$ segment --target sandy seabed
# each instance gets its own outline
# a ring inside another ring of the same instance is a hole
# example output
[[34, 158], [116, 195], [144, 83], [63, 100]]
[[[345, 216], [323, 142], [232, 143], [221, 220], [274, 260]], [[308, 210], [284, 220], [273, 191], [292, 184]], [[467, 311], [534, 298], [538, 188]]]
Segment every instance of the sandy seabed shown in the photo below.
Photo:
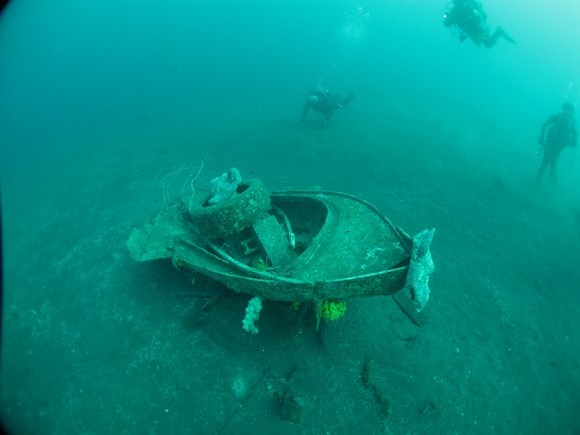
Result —
[[[339, 113], [324, 131], [314, 116], [303, 126], [292, 111], [234, 109], [217, 117], [186, 114], [164, 121], [142, 118], [122, 130], [111, 128], [42, 167], [4, 177], [3, 212], [5, 274], [2, 353], [2, 418], [13, 433], [305, 433], [580, 433], [577, 411], [580, 400], [580, 286], [580, 219], [571, 180], [564, 178], [559, 189], [533, 187], [536, 157], [513, 151], [486, 153], [485, 146], [494, 132], [481, 132], [462, 124], [451, 129], [442, 115], [414, 113], [413, 117], [387, 108], [374, 111], [359, 105]], [[349, 301], [347, 315], [316, 333], [313, 321], [297, 325], [295, 313], [283, 304], [265, 303], [258, 336], [245, 333], [240, 325], [248, 298], [164, 262], [136, 264], [124, 246], [132, 228], [144, 224], [164, 203], [160, 177], [183, 166], [205, 164], [198, 182], [201, 187], [233, 165], [246, 177], [261, 178], [270, 189], [315, 187], [351, 193], [369, 201], [410, 234], [431, 227], [437, 228], [431, 251], [437, 268], [431, 280], [432, 295], [420, 327], [410, 323], [389, 297]], [[301, 421], [288, 421], [290, 411], [283, 409], [284, 397], [295, 398]]]

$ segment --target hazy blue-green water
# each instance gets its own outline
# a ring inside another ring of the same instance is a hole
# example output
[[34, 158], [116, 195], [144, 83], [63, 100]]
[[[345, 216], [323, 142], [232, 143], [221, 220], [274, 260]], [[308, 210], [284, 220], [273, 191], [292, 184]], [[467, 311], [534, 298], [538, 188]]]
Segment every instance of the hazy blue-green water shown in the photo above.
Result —
[[[0, 17], [0, 152], [3, 253], [2, 341], [0, 415], [9, 433], [308, 433], [578, 433], [580, 396], [580, 160], [569, 147], [559, 159], [558, 185], [533, 186], [539, 162], [537, 139], [543, 121], [567, 100], [576, 106], [580, 95], [580, 4], [573, 1], [484, 1], [490, 26], [502, 25], [518, 42], [514, 46], [501, 39], [493, 49], [477, 47], [441, 24], [446, 2], [408, 1], [223, 2], [44, 2], [22, 0], [9, 5]], [[282, 304], [265, 303], [257, 336], [242, 331], [241, 324], [248, 296], [231, 293], [216, 283], [174, 268], [170, 262], [134, 263], [124, 246], [133, 228], [143, 226], [164, 204], [168, 174], [182, 167], [196, 168], [203, 162], [199, 188], [233, 165], [247, 178], [261, 178], [271, 190], [314, 187], [347, 192], [368, 200], [409, 233], [436, 227], [432, 252], [436, 267], [423, 327], [412, 325], [388, 297], [349, 301], [347, 315], [316, 334], [314, 321], [298, 326], [295, 313]], [[352, 91], [360, 96], [321, 130], [321, 117], [310, 113], [305, 124], [299, 122], [306, 94], [319, 83], [342, 96]], [[299, 398], [302, 422], [289, 422], [282, 405], [285, 393]], [[365, 366], [388, 411], [361, 379]]]

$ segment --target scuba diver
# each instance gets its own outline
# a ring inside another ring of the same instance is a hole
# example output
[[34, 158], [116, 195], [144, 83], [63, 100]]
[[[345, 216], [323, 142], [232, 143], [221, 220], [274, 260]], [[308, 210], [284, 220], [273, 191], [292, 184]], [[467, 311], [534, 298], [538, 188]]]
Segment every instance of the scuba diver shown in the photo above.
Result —
[[325, 116], [322, 124], [322, 128], [326, 127], [336, 109], [341, 109], [345, 107], [352, 101], [359, 98], [352, 93], [343, 99], [338, 94], [332, 94], [327, 90], [321, 87], [319, 87], [314, 90], [310, 91], [305, 103], [302, 114], [302, 122], [306, 121], [307, 114], [310, 109]]
[[505, 32], [501, 26], [496, 27], [495, 31], [491, 33], [487, 22], [487, 16], [479, 0], [452, 0], [453, 6], [443, 16], [443, 22], [446, 27], [456, 27], [459, 31], [459, 37], [461, 42], [468, 38], [472, 39], [474, 43], [478, 46], [482, 44], [487, 48], [493, 47], [501, 36], [512, 44], [517, 42]]
[[574, 107], [569, 103], [563, 103], [561, 112], [551, 116], [546, 120], [542, 127], [538, 140], [540, 147], [539, 153], [543, 150], [543, 158], [536, 177], [536, 183], [539, 184], [546, 169], [550, 167], [550, 181], [556, 182], [556, 164], [560, 154], [565, 147], [576, 147], [577, 139], [577, 131], [574, 124]]

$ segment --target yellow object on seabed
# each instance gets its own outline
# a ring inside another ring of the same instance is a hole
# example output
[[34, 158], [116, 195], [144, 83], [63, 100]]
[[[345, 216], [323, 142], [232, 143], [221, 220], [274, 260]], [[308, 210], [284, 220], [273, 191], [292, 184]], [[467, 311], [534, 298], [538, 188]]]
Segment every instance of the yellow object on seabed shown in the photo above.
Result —
[[332, 320], [336, 320], [344, 316], [347, 310], [347, 305], [346, 301], [339, 301], [323, 300], [320, 306], [320, 317], [325, 319]]

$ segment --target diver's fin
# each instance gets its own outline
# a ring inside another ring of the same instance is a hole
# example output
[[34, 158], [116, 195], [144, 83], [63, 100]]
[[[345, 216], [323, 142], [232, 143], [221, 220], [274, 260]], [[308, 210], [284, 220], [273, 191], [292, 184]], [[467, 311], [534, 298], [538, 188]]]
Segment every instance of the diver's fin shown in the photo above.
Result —
[[508, 34], [507, 34], [503, 28], [499, 28], [501, 29], [501, 34], [505, 40], [509, 42], [510, 43], [515, 44], [517, 43], [515, 39]]

